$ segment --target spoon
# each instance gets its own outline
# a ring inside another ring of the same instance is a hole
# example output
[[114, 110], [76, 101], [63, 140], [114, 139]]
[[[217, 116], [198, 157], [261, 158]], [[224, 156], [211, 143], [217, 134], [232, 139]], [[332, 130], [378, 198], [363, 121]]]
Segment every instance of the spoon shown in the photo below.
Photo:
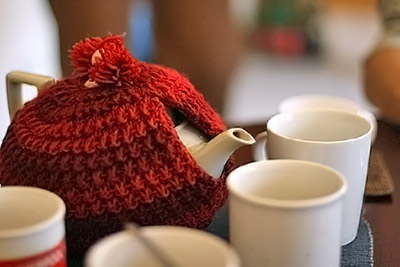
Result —
[[152, 253], [163, 266], [168, 267], [178, 267], [163, 251], [148, 238], [141, 233], [140, 228], [137, 224], [130, 222], [125, 224], [125, 229], [136, 236], [141, 243]]

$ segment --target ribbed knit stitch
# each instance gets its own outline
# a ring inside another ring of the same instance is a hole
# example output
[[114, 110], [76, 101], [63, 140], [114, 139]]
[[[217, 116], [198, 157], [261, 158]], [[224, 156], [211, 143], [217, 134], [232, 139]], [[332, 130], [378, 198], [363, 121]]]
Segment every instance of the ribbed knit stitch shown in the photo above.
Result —
[[67, 203], [67, 241], [69, 252], [83, 253], [96, 240], [108, 234], [119, 230], [124, 222], [133, 221], [141, 225], [153, 225], [166, 224], [201, 228], [208, 225], [216, 212], [224, 203], [226, 196], [225, 178], [233, 165], [230, 159], [221, 178], [213, 178], [200, 168], [180, 140], [166, 109], [171, 108], [178, 110], [190, 121], [211, 138], [223, 131], [225, 127], [220, 117], [186, 78], [175, 70], [162, 66], [140, 62], [133, 58], [123, 44], [123, 38], [112, 35], [104, 38], [88, 38], [75, 45], [70, 54], [75, 71], [72, 75], [43, 90], [17, 113], [9, 127], [0, 151], [0, 184], [5, 185], [22, 185], [39, 187], [55, 192]]

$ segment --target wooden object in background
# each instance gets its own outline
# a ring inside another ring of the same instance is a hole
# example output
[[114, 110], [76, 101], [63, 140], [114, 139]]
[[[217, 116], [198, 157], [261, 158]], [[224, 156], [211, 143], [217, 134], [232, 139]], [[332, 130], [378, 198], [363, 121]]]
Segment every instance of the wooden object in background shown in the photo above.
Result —
[[366, 196], [383, 196], [392, 194], [394, 190], [394, 186], [392, 178], [389, 170], [386, 164], [382, 153], [378, 150], [372, 149], [370, 157], [365, 193]]

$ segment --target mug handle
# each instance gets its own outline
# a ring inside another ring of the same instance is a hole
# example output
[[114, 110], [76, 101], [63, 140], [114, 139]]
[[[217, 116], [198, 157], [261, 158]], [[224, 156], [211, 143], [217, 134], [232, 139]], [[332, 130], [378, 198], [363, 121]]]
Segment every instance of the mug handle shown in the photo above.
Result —
[[268, 159], [266, 150], [267, 140], [267, 131], [264, 131], [256, 135], [255, 140], [257, 141], [253, 144], [252, 148], [252, 152], [254, 160], [257, 161], [267, 160]]
[[31, 85], [36, 87], [39, 93], [43, 88], [51, 85], [55, 83], [55, 81], [52, 77], [35, 74], [26, 72], [18, 71], [13, 71], [8, 73], [6, 77], [7, 89], [7, 98], [10, 120], [12, 120], [18, 110], [22, 107], [24, 103], [22, 95], [22, 84], [26, 84]]

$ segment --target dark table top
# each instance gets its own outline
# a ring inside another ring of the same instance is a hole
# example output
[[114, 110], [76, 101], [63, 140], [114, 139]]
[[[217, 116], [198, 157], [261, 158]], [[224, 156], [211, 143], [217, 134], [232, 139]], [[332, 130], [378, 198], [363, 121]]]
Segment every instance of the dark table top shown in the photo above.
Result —
[[[396, 266], [400, 266], [400, 192], [395, 188], [400, 188], [400, 128], [381, 121], [378, 121], [378, 133], [377, 138], [372, 148], [375, 151], [381, 152], [391, 175], [393, 179], [395, 190], [391, 196], [371, 197], [366, 197], [363, 210], [365, 218], [370, 224], [374, 240], [374, 259], [376, 267], [385, 266], [385, 267]], [[252, 161], [251, 148], [247, 146], [239, 149], [234, 154], [237, 164], [241, 165]], [[253, 126], [243, 127], [254, 136], [266, 128], [262, 124]]]

